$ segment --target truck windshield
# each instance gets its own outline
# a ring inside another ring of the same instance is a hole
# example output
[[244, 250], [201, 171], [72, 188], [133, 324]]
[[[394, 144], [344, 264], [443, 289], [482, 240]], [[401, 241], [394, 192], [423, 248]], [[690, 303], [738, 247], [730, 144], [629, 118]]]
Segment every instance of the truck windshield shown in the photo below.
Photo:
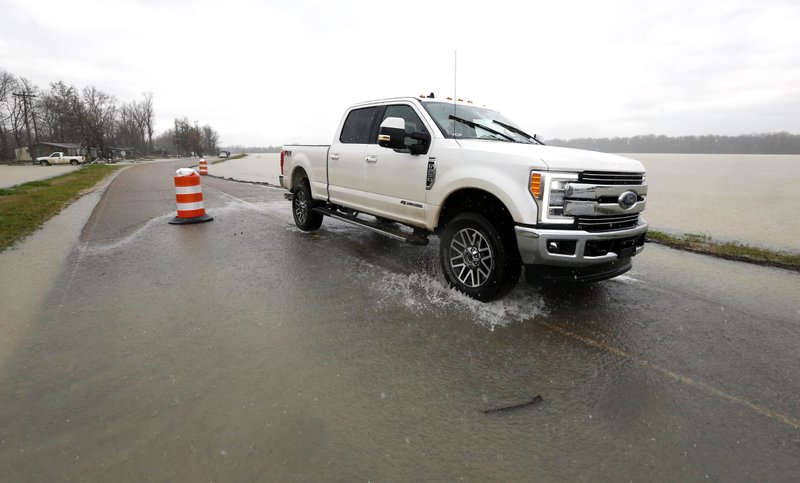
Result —
[[475, 106], [455, 105], [451, 103], [439, 102], [423, 102], [422, 104], [444, 135], [449, 138], [498, 140], [532, 144], [537, 143], [532, 136], [528, 135], [512, 121], [500, 113], [491, 109]]

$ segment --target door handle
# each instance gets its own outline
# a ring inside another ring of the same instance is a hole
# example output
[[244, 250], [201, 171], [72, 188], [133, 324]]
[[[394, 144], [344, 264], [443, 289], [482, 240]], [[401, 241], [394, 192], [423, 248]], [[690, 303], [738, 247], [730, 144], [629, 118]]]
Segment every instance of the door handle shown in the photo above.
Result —
[[365, 161], [368, 163], [373, 164], [377, 163], [377, 156], [375, 155], [370, 155], [365, 158]]
[[330, 154], [330, 159], [333, 160], [338, 160], [339, 158], [339, 154], [337, 153], [334, 153]]

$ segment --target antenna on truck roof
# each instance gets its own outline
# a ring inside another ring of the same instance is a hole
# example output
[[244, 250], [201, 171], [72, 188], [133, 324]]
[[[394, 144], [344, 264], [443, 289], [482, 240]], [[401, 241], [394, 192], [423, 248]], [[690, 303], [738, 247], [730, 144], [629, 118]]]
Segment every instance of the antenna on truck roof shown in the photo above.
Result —
[[[453, 116], [456, 117], [457, 95], [457, 49], [454, 52], [454, 82], [453, 105]], [[453, 123], [452, 132], [455, 133], [455, 120], [452, 120]]]

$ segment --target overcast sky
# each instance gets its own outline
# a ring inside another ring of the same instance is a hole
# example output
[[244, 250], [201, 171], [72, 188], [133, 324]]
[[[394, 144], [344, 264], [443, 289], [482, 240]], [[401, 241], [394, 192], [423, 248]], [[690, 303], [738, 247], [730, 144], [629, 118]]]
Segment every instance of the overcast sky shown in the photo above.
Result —
[[306, 0], [0, 0], [0, 68], [33, 81], [42, 89], [58, 79], [80, 88], [92, 84], [127, 102], [148, 91], [154, 94], [158, 133], [170, 127], [175, 116], [211, 125], [220, 133], [222, 144], [273, 145], [292, 142], [329, 143], [344, 107], [363, 100], [434, 92], [441, 99], [454, 93], [454, 52], [457, 52], [457, 96], [500, 110], [530, 131], [548, 138], [600, 137], [645, 134], [734, 134], [781, 131], [800, 133], [800, 0], [544, 1], [328, 1]]

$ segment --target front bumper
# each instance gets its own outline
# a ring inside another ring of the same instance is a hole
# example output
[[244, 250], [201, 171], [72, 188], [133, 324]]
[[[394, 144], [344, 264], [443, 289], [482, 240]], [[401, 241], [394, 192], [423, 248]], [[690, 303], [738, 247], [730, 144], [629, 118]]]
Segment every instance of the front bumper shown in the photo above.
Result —
[[[530, 264], [569, 267], [583, 267], [611, 262], [639, 254], [644, 248], [644, 235], [649, 227], [646, 221], [640, 220], [636, 226], [628, 229], [604, 232], [589, 232], [581, 230], [567, 230], [543, 229], [520, 226], [515, 227], [517, 242], [523, 264]], [[560, 250], [547, 249], [553, 241]], [[558, 253], [559, 250], [567, 253]]]

